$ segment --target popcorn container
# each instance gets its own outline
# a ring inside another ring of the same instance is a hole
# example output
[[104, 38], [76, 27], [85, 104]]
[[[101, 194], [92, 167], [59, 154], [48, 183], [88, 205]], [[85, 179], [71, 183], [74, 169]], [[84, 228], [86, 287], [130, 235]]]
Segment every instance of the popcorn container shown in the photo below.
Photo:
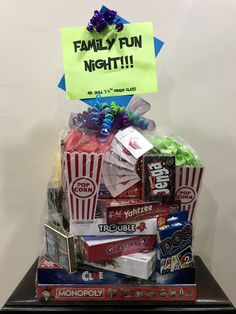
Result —
[[95, 219], [95, 217], [97, 202], [101, 173], [103, 158], [103, 154], [70, 152], [66, 152], [64, 156], [66, 172], [66, 179], [69, 205], [70, 215], [70, 220], [75, 222], [78, 221], [90, 221]]
[[181, 210], [187, 210], [189, 214], [188, 218], [191, 222], [192, 221], [194, 213], [194, 211], [199, 193], [202, 180], [203, 172], [204, 168], [201, 166], [184, 166], [182, 167], [176, 167], [176, 199], [180, 201], [181, 205]]

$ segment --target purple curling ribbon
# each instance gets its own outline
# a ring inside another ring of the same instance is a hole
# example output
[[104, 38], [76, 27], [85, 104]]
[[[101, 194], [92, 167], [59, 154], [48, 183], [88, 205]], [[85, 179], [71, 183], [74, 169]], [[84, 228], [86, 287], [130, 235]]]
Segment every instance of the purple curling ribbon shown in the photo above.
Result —
[[97, 10], [94, 11], [94, 15], [93, 16], [90, 20], [87, 26], [87, 30], [90, 32], [91, 32], [95, 29], [97, 32], [101, 32], [102, 31], [109, 25], [115, 24], [116, 25], [115, 29], [119, 32], [123, 30], [124, 26], [123, 25], [120, 21], [120, 19], [115, 19], [117, 12], [113, 10], [109, 10], [109, 8], [106, 12], [102, 13]]
[[117, 14], [117, 12], [113, 10], [109, 10], [109, 9], [104, 13], [104, 18], [106, 22], [107, 20], [107, 22], [110, 26], [113, 22]]

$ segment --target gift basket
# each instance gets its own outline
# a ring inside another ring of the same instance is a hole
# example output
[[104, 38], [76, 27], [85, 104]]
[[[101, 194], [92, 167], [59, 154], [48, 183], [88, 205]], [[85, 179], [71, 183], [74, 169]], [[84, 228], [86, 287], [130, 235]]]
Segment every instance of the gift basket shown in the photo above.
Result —
[[[176, 135], [159, 134], [154, 121], [145, 117], [151, 105], [141, 97], [133, 97], [132, 93], [152, 92], [156, 82], [152, 71], [155, 67], [150, 59], [146, 60], [148, 65], [142, 64], [140, 50], [147, 49], [154, 60], [164, 43], [154, 37], [146, 23], [129, 24], [114, 11], [102, 6], [101, 11], [95, 11], [87, 27], [62, 31], [65, 74], [59, 83], [59, 87], [65, 90], [69, 99], [81, 98], [89, 107], [82, 112], [70, 114], [69, 128], [60, 135], [60, 146], [55, 156], [53, 174], [48, 185], [47, 196], [48, 215], [44, 226], [45, 234], [44, 242], [45, 246], [39, 259], [36, 277], [36, 294], [38, 299], [44, 301], [123, 301], [192, 301], [196, 299], [196, 272], [192, 246], [193, 228], [192, 221], [202, 179], [203, 167], [201, 160], [189, 144]], [[134, 68], [138, 68], [149, 81], [149, 87], [138, 77], [131, 82], [135, 87], [127, 87], [126, 73], [128, 80]], [[126, 88], [107, 88], [106, 83], [125, 69], [124, 82], [117, 79]], [[93, 91], [97, 74], [105, 88]], [[78, 75], [87, 74], [84, 86], [82, 80], [76, 81], [78, 69]], [[71, 60], [69, 46], [77, 54], [73, 63]], [[100, 53], [95, 61], [89, 54], [91, 49], [96, 53]], [[117, 41], [118, 48], [114, 46]]]

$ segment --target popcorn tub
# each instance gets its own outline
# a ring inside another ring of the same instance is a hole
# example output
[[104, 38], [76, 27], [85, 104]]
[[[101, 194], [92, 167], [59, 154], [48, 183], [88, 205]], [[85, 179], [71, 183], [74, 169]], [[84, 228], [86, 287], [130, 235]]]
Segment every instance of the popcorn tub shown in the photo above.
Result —
[[70, 220], [76, 222], [83, 221], [87, 221], [95, 219], [96, 208], [99, 188], [100, 182], [101, 172], [104, 154], [70, 152], [66, 152], [64, 157], [67, 175], [66, 176], [68, 195], [70, 215]]
[[203, 172], [204, 168], [201, 166], [184, 166], [180, 167], [176, 167], [176, 200], [180, 200], [181, 206], [181, 210], [187, 210], [189, 214], [188, 218], [191, 222], [192, 221], [197, 200], [202, 180]]

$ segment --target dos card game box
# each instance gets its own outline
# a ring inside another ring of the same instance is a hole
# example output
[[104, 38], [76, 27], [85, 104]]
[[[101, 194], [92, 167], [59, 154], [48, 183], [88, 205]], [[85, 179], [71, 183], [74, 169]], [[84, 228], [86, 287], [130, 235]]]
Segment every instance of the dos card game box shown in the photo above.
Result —
[[192, 253], [192, 223], [187, 220], [188, 212], [180, 212], [170, 216], [167, 220], [167, 224], [159, 228], [157, 234], [157, 270], [160, 274], [164, 274], [176, 271], [180, 269], [191, 267], [194, 265], [194, 261]]

